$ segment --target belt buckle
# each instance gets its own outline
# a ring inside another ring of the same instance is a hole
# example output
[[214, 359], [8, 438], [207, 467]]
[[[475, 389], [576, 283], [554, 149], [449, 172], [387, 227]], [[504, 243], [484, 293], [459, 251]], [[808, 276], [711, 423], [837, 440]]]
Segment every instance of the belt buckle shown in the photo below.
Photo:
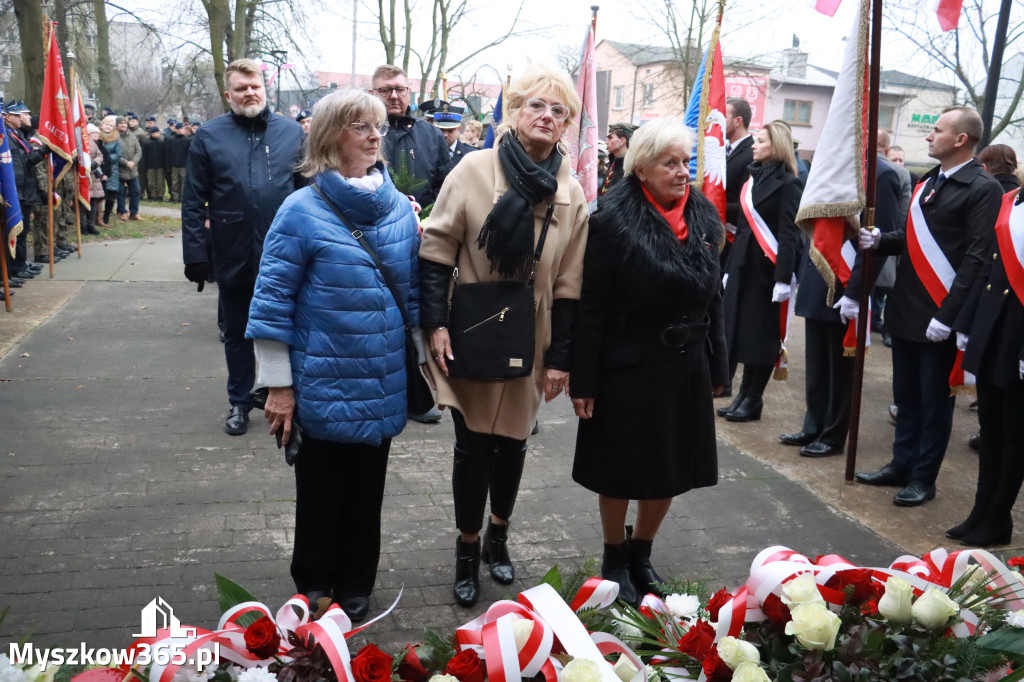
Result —
[[664, 326], [661, 330], [658, 338], [664, 346], [671, 348], [680, 348], [686, 345], [689, 334], [689, 329], [687, 324], [683, 323], [675, 323]]

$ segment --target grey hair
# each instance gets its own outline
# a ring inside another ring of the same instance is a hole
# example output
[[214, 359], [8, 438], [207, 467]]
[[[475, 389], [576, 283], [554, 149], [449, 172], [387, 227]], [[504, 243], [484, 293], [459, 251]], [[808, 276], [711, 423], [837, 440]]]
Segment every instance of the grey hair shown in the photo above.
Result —
[[[338, 148], [340, 135], [348, 124], [357, 121], [364, 121], [376, 125], [387, 120], [385, 105], [379, 98], [363, 90], [352, 88], [343, 88], [335, 91], [318, 101], [314, 106], [306, 153], [298, 169], [305, 177], [311, 177], [323, 171], [340, 169], [341, 161]], [[377, 160], [382, 161], [382, 144], [378, 152]]]
[[644, 124], [632, 135], [628, 149], [624, 159], [624, 172], [627, 176], [634, 174], [637, 168], [644, 168], [655, 161], [669, 146], [680, 145], [690, 153], [693, 145], [693, 133], [681, 123], [665, 119], [655, 119]]

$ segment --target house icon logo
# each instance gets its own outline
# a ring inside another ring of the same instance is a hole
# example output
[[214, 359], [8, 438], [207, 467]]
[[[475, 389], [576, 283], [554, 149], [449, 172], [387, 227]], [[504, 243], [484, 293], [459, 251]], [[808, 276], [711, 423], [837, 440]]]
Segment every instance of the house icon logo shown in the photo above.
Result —
[[158, 630], [165, 628], [169, 630], [168, 636], [173, 638], [182, 637], [196, 637], [196, 628], [182, 628], [178, 618], [174, 616], [173, 609], [168, 603], [158, 596], [141, 610], [141, 633], [132, 635], [136, 638], [147, 637], [156, 637]]

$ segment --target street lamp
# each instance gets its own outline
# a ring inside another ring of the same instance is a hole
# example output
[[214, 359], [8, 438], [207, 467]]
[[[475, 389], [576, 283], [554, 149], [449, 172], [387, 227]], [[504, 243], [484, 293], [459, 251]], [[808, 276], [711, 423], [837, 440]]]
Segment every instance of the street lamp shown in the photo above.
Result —
[[287, 68], [291, 68], [292, 64], [287, 64], [287, 51], [283, 50], [272, 50], [268, 52], [275, 60], [276, 71], [271, 80], [277, 79], [276, 96], [275, 111], [280, 112], [281, 108], [280, 97], [280, 74], [283, 69]]

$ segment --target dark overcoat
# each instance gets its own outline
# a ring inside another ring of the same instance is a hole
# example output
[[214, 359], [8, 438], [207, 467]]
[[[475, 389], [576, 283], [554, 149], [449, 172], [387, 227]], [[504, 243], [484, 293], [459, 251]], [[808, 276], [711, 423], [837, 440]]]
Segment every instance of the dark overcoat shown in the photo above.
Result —
[[800, 233], [794, 222], [802, 193], [802, 185], [797, 177], [780, 164], [774, 172], [754, 184], [752, 191], [754, 207], [778, 240], [778, 254], [774, 265], [760, 247], [742, 209], [739, 215], [735, 240], [726, 263], [728, 280], [724, 295], [725, 327], [730, 362], [760, 365], [775, 365], [781, 345], [779, 330], [781, 304], [771, 302], [774, 283], [790, 284], [795, 270], [800, 249]]
[[462, 142], [460, 139], [456, 143], [456, 147], [451, 159], [451, 167], [454, 168], [467, 154], [480, 150], [475, 147]]
[[956, 274], [952, 286], [940, 306], [936, 306], [915, 269], [909, 255], [905, 225], [898, 231], [882, 235], [878, 251], [883, 254], [901, 254], [893, 287], [887, 297], [885, 313], [886, 331], [894, 336], [922, 343], [927, 342], [926, 332], [932, 317], [949, 327], [953, 326], [986, 259], [991, 257], [995, 236], [994, 228], [1003, 193], [1001, 185], [975, 161], [971, 160], [943, 183], [930, 201], [924, 201], [940, 170], [937, 165], [922, 180], [927, 183], [920, 199], [922, 212], [932, 235]]
[[[662, 499], [718, 482], [712, 387], [728, 384], [717, 251], [722, 229], [713, 205], [698, 191], [691, 191], [685, 210], [689, 236], [681, 243], [655, 208], [647, 201], [635, 176], [628, 176], [605, 195], [604, 207], [591, 217], [580, 306], [574, 333], [570, 389], [574, 398], [595, 398], [593, 418], [579, 421], [573, 479], [594, 492], [621, 499]], [[688, 345], [671, 348], [660, 341], [662, 327], [676, 323], [698, 326]]]
[[727, 182], [725, 192], [727, 205], [726, 210], [726, 221], [737, 226], [741, 209], [739, 201], [740, 190], [749, 176], [749, 166], [753, 161], [753, 138], [749, 135], [736, 144], [727, 157], [726, 178]]

